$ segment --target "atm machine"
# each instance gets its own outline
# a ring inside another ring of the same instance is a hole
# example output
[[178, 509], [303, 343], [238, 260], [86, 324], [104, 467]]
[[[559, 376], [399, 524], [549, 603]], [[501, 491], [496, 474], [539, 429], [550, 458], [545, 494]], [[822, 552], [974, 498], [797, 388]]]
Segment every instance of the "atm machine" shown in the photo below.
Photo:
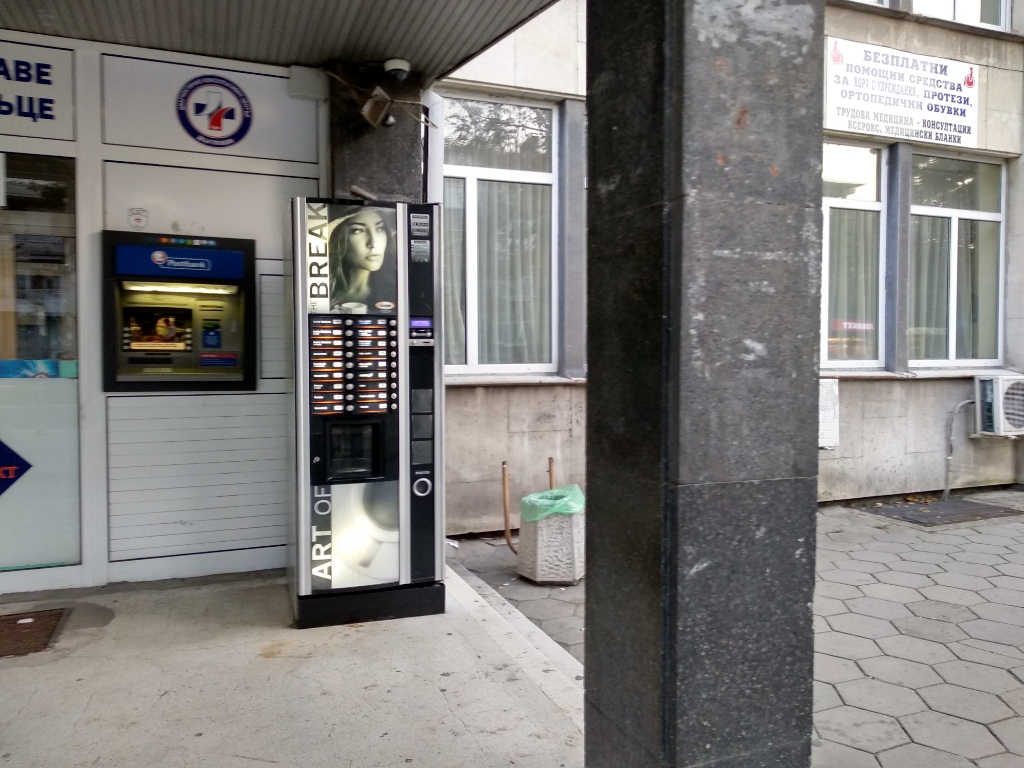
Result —
[[295, 370], [295, 526], [289, 561], [295, 619], [299, 628], [444, 613], [443, 414], [443, 362], [440, 327], [439, 206], [393, 203], [297, 198], [292, 205], [294, 257], [290, 270]]

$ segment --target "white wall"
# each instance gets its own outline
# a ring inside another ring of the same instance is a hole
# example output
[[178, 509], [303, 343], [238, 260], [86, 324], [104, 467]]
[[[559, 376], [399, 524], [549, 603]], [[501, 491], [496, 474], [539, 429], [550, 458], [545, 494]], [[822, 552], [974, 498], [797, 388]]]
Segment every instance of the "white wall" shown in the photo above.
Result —
[[485, 51], [442, 81], [444, 85], [470, 84], [493, 85], [526, 91], [536, 91], [578, 96], [584, 96], [586, 92], [586, 0], [561, 0], [535, 18]]

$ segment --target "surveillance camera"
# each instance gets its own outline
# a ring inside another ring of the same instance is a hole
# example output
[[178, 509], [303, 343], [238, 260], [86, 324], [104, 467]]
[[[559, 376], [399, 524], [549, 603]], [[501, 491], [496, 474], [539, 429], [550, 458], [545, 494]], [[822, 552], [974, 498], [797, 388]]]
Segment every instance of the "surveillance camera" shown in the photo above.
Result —
[[399, 81], [405, 80], [411, 69], [410, 63], [403, 59], [396, 58], [387, 60], [383, 64], [384, 71], [394, 80]]

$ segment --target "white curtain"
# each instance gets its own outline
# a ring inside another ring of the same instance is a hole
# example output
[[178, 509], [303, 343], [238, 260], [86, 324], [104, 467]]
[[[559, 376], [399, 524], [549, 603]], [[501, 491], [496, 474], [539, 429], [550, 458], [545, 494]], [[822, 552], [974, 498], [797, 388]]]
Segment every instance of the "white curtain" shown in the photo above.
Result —
[[879, 212], [836, 208], [829, 208], [829, 297], [828, 359], [833, 360], [874, 360], [878, 358], [879, 234]]
[[478, 181], [478, 331], [480, 364], [513, 364], [546, 363], [551, 361], [551, 188], [547, 185], [489, 181]]
[[948, 352], [950, 219], [944, 217], [916, 216], [911, 217], [910, 259], [909, 358], [915, 360], [948, 359]]
[[959, 223], [957, 269], [957, 337], [956, 356], [960, 359], [994, 359], [998, 357], [998, 263], [999, 223], [961, 219]]

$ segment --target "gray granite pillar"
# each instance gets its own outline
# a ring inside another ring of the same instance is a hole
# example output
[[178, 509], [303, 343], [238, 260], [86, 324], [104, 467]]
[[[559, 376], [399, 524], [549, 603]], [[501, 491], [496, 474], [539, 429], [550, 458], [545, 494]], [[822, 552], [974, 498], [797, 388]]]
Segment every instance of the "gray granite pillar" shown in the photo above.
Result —
[[[424, 200], [425, 143], [423, 129], [417, 117], [422, 90], [418, 75], [412, 72], [405, 81], [399, 82], [388, 77], [379, 66], [363, 66], [336, 64], [329, 69], [343, 81], [330, 77], [330, 143], [332, 196], [339, 198], [353, 198], [352, 185], [373, 193], [381, 200], [420, 203]], [[373, 128], [358, 111], [362, 103], [375, 86], [381, 87], [387, 95], [398, 102], [392, 109], [394, 124]]]
[[810, 764], [813, 564], [817, 461], [817, 375], [820, 315], [823, 2], [711, 0], [589, 0], [588, 15], [589, 202], [588, 207], [588, 553], [586, 679], [586, 738], [588, 767], [798, 768]]

